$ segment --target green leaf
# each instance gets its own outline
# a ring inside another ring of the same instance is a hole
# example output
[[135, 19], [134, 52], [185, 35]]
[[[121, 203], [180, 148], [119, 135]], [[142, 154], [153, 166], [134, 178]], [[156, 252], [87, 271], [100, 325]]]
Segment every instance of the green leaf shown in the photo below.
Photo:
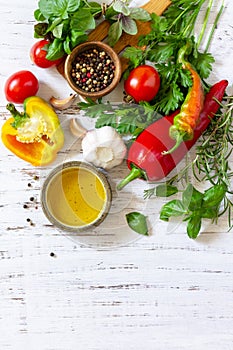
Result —
[[160, 63], [164, 64], [163, 63], [170, 59], [173, 54], [175, 48], [175, 44], [174, 43], [170, 43], [166, 44], [163, 43], [159, 44], [154, 48], [150, 50], [148, 58], [149, 59], [153, 62]]
[[49, 60], [55, 60], [60, 58], [64, 56], [65, 52], [64, 51], [63, 44], [63, 40], [56, 38], [55, 38], [53, 42], [48, 46], [48, 51], [46, 57]]
[[187, 225], [187, 233], [189, 237], [193, 239], [197, 238], [198, 235], [200, 231], [201, 227], [201, 217], [197, 215], [192, 215], [189, 219]]
[[63, 46], [65, 53], [69, 54], [68, 55], [70, 54], [72, 50], [70, 46], [71, 42], [70, 38], [68, 37], [70, 36], [67, 36], [65, 41], [63, 42]]
[[185, 190], [182, 195], [182, 202], [184, 206], [185, 207], [192, 211], [194, 211], [201, 208], [203, 198], [203, 194], [194, 188], [192, 184], [188, 184]]
[[38, 9], [34, 11], [34, 17], [36, 21], [41, 22], [45, 20], [45, 18], [41, 12], [40, 9]]
[[192, 80], [190, 72], [187, 70], [180, 69], [179, 72], [179, 73], [181, 84], [183, 87], [187, 88], [192, 86]]
[[213, 219], [218, 218], [219, 206], [215, 206], [211, 208], [202, 208], [201, 215], [202, 219], [203, 218]]
[[62, 38], [64, 24], [62, 23], [61, 23], [55, 27], [52, 32], [54, 36], [54, 37], [58, 38]]
[[183, 94], [178, 86], [175, 81], [173, 81], [168, 88], [168, 90], [164, 91], [160, 89], [159, 93], [156, 97], [156, 101], [158, 100], [155, 105], [156, 109], [157, 109], [166, 115], [169, 115], [170, 112], [176, 110], [179, 106], [181, 101], [182, 103], [184, 95]]
[[143, 55], [143, 51], [139, 48], [134, 47], [130, 46], [126, 48], [123, 53], [123, 57], [130, 59], [133, 66], [134, 67], [136, 67], [142, 63], [144, 59]]
[[64, 19], [68, 18], [68, 14], [77, 11], [80, 5], [80, 0], [39, 0], [39, 1], [38, 5], [41, 12], [44, 16], [45, 18], [56, 17], [61, 17]]
[[120, 38], [122, 34], [122, 23], [119, 21], [112, 24], [111, 25], [109, 29], [108, 36], [108, 44], [113, 47]]
[[73, 30], [77, 32], [81, 31], [84, 32], [95, 28], [95, 20], [93, 16], [88, 9], [80, 9], [72, 16], [71, 23], [70, 25], [72, 29]]
[[151, 16], [145, 9], [141, 8], [131, 8], [130, 11], [130, 17], [135, 20], [144, 21], [149, 21], [151, 20]]
[[218, 184], [211, 187], [207, 190], [204, 192], [203, 201], [203, 208], [209, 208], [220, 205], [220, 204], [225, 196], [227, 191], [227, 186], [224, 184]]
[[165, 204], [164, 204], [160, 212], [160, 219], [166, 221], [168, 221], [170, 217], [174, 216], [175, 217], [184, 216], [182, 215], [186, 214], [186, 209], [183, 204], [180, 200], [173, 200], [169, 202]]
[[147, 217], [142, 214], [138, 212], [132, 212], [127, 214], [126, 215], [126, 219], [128, 224], [131, 229], [138, 233], [142, 235], [148, 236], [149, 234], [148, 232]]
[[115, 11], [119, 13], [121, 13], [125, 15], [126, 16], [128, 16], [130, 14], [130, 10], [128, 6], [121, 1], [116, 0], [116, 2], [115, 0], [112, 6], [114, 10]]
[[129, 17], [123, 16], [121, 19], [122, 26], [122, 30], [126, 33], [132, 35], [138, 34], [137, 33], [137, 25], [135, 21]]
[[88, 2], [88, 7], [92, 14], [97, 14], [97, 13], [102, 11], [102, 8], [100, 4], [96, 2]]
[[212, 70], [212, 65], [215, 61], [214, 57], [209, 53], [202, 53], [198, 52], [197, 55], [197, 56], [194, 60], [190, 60], [190, 61], [193, 65], [199, 74], [202, 79], [207, 79], [209, 76]]
[[162, 185], [158, 185], [155, 189], [155, 195], [159, 197], [168, 197], [177, 193], [178, 192], [178, 188], [175, 186], [164, 184], [160, 184]]
[[60, 17], [55, 18], [57, 19], [52, 20], [47, 29], [47, 32], [53, 31], [56, 26], [57, 26], [64, 20]]
[[107, 114], [102, 113], [98, 118], [95, 124], [96, 129], [97, 128], [100, 128], [104, 126], [110, 126], [116, 129], [117, 125], [116, 118], [115, 119], [115, 114]]
[[113, 109], [110, 103], [103, 104], [103, 103], [98, 104], [95, 102], [94, 101], [92, 105], [92, 103], [89, 99], [87, 107], [89, 107], [85, 109], [85, 115], [91, 118], [97, 118], [103, 116], [101, 115], [106, 115], [106, 118], [109, 113], [111, 114], [113, 111]]
[[73, 48], [79, 44], [84, 42], [87, 41], [88, 37], [85, 33], [81, 31], [82, 32], [78, 31], [78, 32], [72, 29], [71, 32], [71, 47]]
[[47, 32], [48, 24], [46, 23], [39, 23], [35, 25], [34, 26], [34, 37], [37, 38], [44, 38]]

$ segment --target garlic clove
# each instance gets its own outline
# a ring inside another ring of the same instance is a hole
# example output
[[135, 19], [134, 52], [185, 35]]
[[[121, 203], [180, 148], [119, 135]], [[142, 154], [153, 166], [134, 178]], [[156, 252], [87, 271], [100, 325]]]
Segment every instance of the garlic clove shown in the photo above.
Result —
[[77, 94], [71, 94], [70, 96], [64, 99], [59, 99], [52, 96], [49, 101], [52, 106], [56, 109], [61, 110], [63, 110], [71, 106], [77, 96]]
[[87, 129], [86, 129], [78, 123], [78, 122], [76, 118], [72, 118], [74, 119], [71, 119], [70, 124], [70, 130], [73, 135], [79, 138], [84, 138], [84, 137], [87, 133]]

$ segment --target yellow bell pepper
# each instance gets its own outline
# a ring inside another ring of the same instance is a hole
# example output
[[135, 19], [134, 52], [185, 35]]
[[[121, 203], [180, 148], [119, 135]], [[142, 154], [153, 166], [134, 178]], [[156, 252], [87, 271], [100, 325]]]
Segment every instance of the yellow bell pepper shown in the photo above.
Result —
[[41, 98], [36, 96], [28, 97], [24, 102], [24, 112], [20, 113], [18, 112], [13, 104], [8, 104], [7, 108], [13, 116], [7, 120], [2, 127], [2, 131], [1, 136], [3, 144], [18, 157], [30, 163], [35, 166], [43, 166], [52, 162], [56, 157], [57, 153], [62, 147], [64, 143], [64, 134], [57, 115], [49, 104]]

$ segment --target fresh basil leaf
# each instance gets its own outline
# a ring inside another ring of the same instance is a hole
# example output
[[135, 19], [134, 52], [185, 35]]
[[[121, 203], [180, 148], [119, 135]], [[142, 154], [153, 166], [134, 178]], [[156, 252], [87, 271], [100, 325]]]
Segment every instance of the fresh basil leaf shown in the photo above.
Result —
[[207, 190], [204, 192], [203, 201], [203, 208], [209, 208], [211, 207], [220, 205], [221, 202], [225, 196], [225, 195], [227, 191], [227, 186], [224, 184], [218, 184], [211, 187]]
[[135, 21], [129, 17], [125, 16], [124, 15], [121, 19], [122, 26], [122, 30], [126, 33], [132, 35], [138, 34], [137, 33], [137, 25]]
[[71, 42], [70, 38], [69, 37], [68, 35], [63, 43], [63, 46], [65, 53], [69, 55], [70, 54], [72, 50], [70, 46]]
[[62, 18], [60, 17], [55, 18], [54, 20], [52, 20], [47, 29], [47, 32], [55, 30], [53, 29], [60, 24], [61, 24], [62, 20]]
[[114, 46], [121, 36], [122, 34], [122, 23], [119, 21], [112, 24], [111, 25], [109, 29], [108, 36], [108, 43], [110, 46]]
[[130, 10], [128, 6], [126, 5], [121, 1], [116, 0], [113, 4], [112, 6], [113, 8], [116, 12], [124, 14], [126, 16], [130, 15]]
[[126, 219], [128, 224], [131, 229], [140, 234], [147, 236], [149, 235], [148, 230], [148, 228], [146, 216], [138, 212], [133, 212], [126, 214]]
[[[80, 5], [80, 0], [66, 0], [67, 1], [67, 12], [72, 13], [73, 13], [79, 9]], [[65, 0], [61, 0], [61, 1], [65, 1]]]
[[189, 237], [193, 239], [197, 238], [198, 235], [200, 231], [201, 227], [201, 217], [197, 215], [194, 215], [190, 217], [187, 224], [187, 233]]
[[41, 22], [45, 20], [45, 18], [41, 12], [40, 9], [38, 9], [34, 11], [34, 17], [36, 21]]
[[61, 23], [55, 27], [52, 32], [55, 38], [62, 38], [64, 23]]
[[72, 13], [78, 10], [78, 9], [80, 5], [80, 0], [40, 0], [38, 5], [41, 12], [44, 16], [45, 18], [54, 17], [61, 17], [64, 19], [68, 18], [68, 13]]
[[86, 32], [84, 31], [90, 30], [95, 28], [95, 21], [93, 16], [88, 9], [83, 9], [85, 8], [78, 10], [72, 17], [70, 26], [71, 26], [72, 29], [76, 31], [76, 32], [81, 31]]
[[192, 211], [201, 208], [203, 198], [203, 194], [194, 188], [192, 184], [188, 184], [185, 190], [182, 195], [182, 202], [184, 206], [185, 207]]
[[84, 42], [87, 41], [88, 37], [84, 32], [80, 31], [78, 31], [78, 32], [72, 29], [71, 32], [71, 44], [72, 48], [73, 48], [79, 44]]
[[151, 20], [151, 16], [145, 9], [141, 8], [131, 8], [130, 11], [130, 17], [133, 19], [141, 21], [149, 21]]
[[92, 12], [90, 13], [95, 14], [102, 11], [102, 8], [100, 4], [96, 2], [88, 2], [88, 9]]
[[155, 189], [155, 195], [159, 197], [168, 197], [177, 193], [178, 192], [178, 188], [175, 186], [164, 184], [160, 184], [162, 185], [158, 185]]
[[49, 60], [55, 60], [60, 58], [64, 56], [65, 52], [64, 53], [63, 42], [61, 39], [55, 38], [53, 42], [48, 46], [48, 51], [46, 57]]
[[160, 219], [165, 221], [169, 221], [169, 218], [173, 216], [176, 217], [182, 216], [182, 215], [186, 214], [186, 210], [181, 200], [173, 200], [169, 202], [165, 204], [164, 204], [160, 212]]

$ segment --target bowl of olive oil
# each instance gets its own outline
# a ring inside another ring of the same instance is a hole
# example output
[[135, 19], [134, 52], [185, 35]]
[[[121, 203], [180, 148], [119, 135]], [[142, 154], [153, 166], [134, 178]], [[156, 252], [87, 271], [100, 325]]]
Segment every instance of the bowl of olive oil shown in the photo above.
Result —
[[41, 203], [43, 211], [50, 222], [57, 227], [62, 230], [75, 233], [81, 232], [92, 228], [99, 225], [105, 218], [110, 210], [112, 198], [112, 193], [110, 185], [105, 175], [101, 170], [86, 162], [75, 161], [71, 161], [62, 164], [53, 169], [44, 181], [41, 192]]

